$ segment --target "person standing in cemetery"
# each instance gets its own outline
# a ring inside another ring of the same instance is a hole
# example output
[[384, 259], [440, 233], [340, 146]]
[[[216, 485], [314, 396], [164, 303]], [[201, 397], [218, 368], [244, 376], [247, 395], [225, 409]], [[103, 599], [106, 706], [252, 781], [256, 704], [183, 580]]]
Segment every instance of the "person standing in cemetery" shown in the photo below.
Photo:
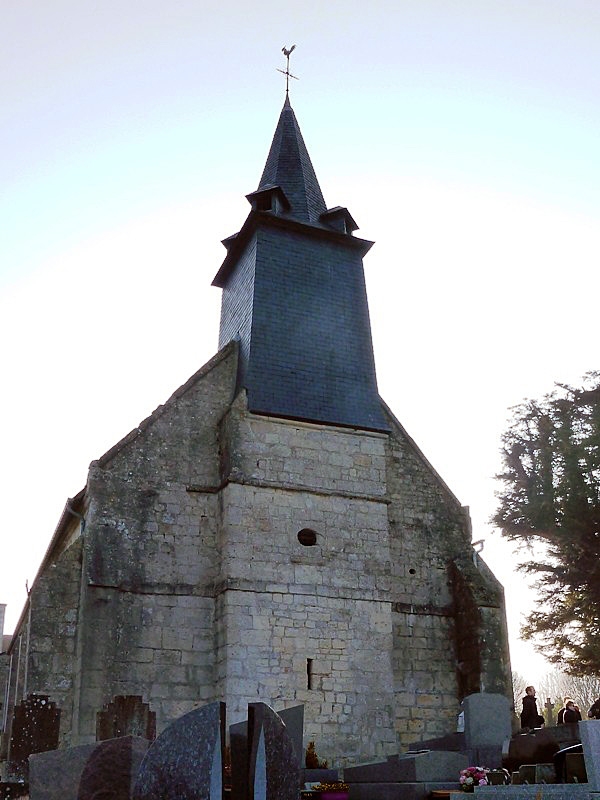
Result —
[[582, 717], [578, 707], [573, 700], [569, 700], [565, 706], [565, 710], [563, 720], [565, 724], [573, 724], [581, 721]]
[[589, 719], [600, 719], [600, 697], [595, 700], [593, 704], [590, 708], [587, 715]]
[[582, 719], [579, 709], [571, 698], [565, 698], [564, 702], [564, 706], [559, 712], [557, 720], [557, 724], [572, 724], [576, 723]]
[[536, 697], [535, 698], [536, 690], [532, 685], [525, 688], [525, 695], [522, 700], [523, 708], [520, 716], [521, 722], [521, 727], [530, 729], [538, 727], [544, 724], [544, 717], [538, 713]]
[[564, 723], [564, 716], [566, 708], [567, 703], [571, 700], [570, 699], [569, 697], [565, 697], [563, 701], [563, 706], [559, 711], [557, 717], [557, 725], [565, 724]]

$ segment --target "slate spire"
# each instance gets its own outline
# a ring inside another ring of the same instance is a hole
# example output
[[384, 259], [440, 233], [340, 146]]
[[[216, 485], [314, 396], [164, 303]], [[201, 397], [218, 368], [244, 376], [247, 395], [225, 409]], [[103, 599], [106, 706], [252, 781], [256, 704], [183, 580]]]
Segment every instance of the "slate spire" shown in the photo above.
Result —
[[378, 395], [362, 259], [373, 243], [353, 236], [357, 226], [347, 209], [338, 206], [328, 210], [291, 105], [286, 97], [258, 189], [247, 196], [252, 208], [240, 232], [223, 241], [228, 253], [212, 284], [223, 288], [219, 348], [233, 339], [239, 340], [238, 389], [247, 391], [247, 408], [254, 413], [318, 423], [384, 431], [390, 430]]
[[320, 215], [326, 211], [326, 204], [297, 121], [287, 95], [281, 112], [263, 173], [259, 184], [258, 191], [277, 186], [283, 190], [290, 204], [290, 215], [300, 220], [313, 223], [318, 223]]

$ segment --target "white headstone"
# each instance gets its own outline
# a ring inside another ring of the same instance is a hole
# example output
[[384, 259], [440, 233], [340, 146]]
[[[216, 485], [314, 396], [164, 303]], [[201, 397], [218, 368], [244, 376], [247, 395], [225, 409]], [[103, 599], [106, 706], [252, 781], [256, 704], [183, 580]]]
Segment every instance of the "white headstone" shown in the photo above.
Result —
[[487, 693], [477, 693], [468, 696], [463, 700], [465, 741], [467, 748], [475, 748], [484, 746], [501, 745], [505, 739], [511, 737], [511, 720], [510, 703], [504, 695]]
[[585, 720], [578, 723], [583, 750], [589, 788], [593, 791], [600, 791], [600, 720]]

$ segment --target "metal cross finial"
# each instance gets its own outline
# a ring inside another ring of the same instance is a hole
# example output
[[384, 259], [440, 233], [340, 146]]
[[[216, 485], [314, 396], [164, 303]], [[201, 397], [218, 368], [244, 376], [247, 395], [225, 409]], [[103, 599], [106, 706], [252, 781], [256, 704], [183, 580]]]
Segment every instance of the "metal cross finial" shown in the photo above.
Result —
[[276, 69], [280, 72], [286, 76], [286, 97], [289, 93], [289, 78], [299, 79], [289, 72], [289, 62], [290, 56], [294, 49], [295, 49], [296, 45], [294, 44], [288, 50], [285, 46], [281, 49], [286, 58], [287, 62], [286, 70]]

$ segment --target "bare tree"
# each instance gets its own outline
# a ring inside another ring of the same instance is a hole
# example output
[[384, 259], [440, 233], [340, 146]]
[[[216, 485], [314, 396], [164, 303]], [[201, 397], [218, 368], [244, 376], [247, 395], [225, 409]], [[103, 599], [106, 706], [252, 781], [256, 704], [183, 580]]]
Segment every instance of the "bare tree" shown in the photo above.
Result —
[[530, 685], [520, 673], [513, 671], [512, 674], [512, 687], [515, 713], [519, 715], [521, 710], [522, 702], [522, 698], [525, 693], [526, 686]]
[[552, 671], [543, 677], [539, 682], [538, 696], [543, 699], [542, 706], [549, 697], [554, 703], [553, 715], [555, 719], [559, 709], [563, 706], [564, 698], [568, 697], [574, 700], [579, 707], [583, 718], [587, 718], [587, 712], [593, 703], [600, 695], [600, 678], [593, 676], [571, 676], [558, 671]]

